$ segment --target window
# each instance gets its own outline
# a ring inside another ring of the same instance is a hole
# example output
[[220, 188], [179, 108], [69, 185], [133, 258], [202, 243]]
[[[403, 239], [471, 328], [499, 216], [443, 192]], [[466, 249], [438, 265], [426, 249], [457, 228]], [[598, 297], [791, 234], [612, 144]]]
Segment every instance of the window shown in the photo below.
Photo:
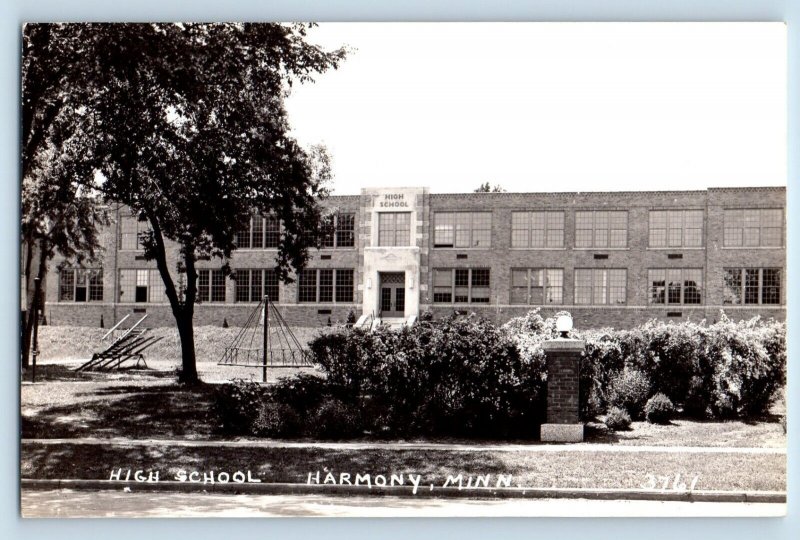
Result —
[[724, 213], [724, 227], [723, 242], [725, 247], [779, 247], [783, 245], [783, 209], [726, 209]]
[[198, 272], [198, 277], [197, 298], [198, 302], [226, 302], [226, 289], [225, 276], [222, 270], [208, 269], [200, 269]]
[[781, 269], [775, 268], [726, 268], [723, 275], [724, 279], [723, 302], [727, 304], [760, 304], [775, 305], [781, 303]]
[[251, 218], [248, 226], [238, 231], [236, 235], [236, 244], [239, 249], [273, 249], [278, 247], [280, 240], [280, 222], [276, 217], [272, 216], [263, 217], [261, 216], [255, 216]]
[[576, 228], [575, 247], [593, 248], [614, 248], [627, 247], [627, 234], [628, 216], [627, 211], [577, 211], [576, 216]]
[[165, 288], [160, 274], [157, 269], [120, 269], [119, 298], [119, 302], [154, 303], [164, 303], [168, 302], [165, 292]]
[[700, 247], [703, 243], [703, 210], [651, 210], [649, 217], [649, 247]]
[[351, 214], [337, 214], [335, 226], [335, 247], [354, 247], [355, 243], [355, 214], [349, 213]]
[[266, 294], [271, 302], [279, 302], [279, 287], [277, 274], [274, 269], [254, 269], [250, 270], [240, 269], [235, 271], [235, 296], [236, 302], [260, 302]]
[[103, 280], [102, 269], [83, 269], [67, 268], [61, 270], [59, 274], [59, 301], [73, 301], [77, 302], [98, 301], [103, 301]]
[[559, 304], [563, 302], [563, 269], [511, 269], [511, 296], [510, 300], [512, 304], [531, 304], [535, 305], [552, 304]]
[[150, 230], [148, 221], [140, 220], [135, 216], [120, 216], [120, 225], [119, 250], [139, 250], [143, 249], [140, 236]]
[[597, 305], [610, 304], [626, 304], [627, 273], [626, 269], [575, 269], [575, 304], [593, 304]]
[[411, 214], [408, 212], [384, 212], [378, 214], [379, 221], [378, 226], [379, 237], [378, 246], [410, 246], [410, 218]]
[[491, 247], [491, 212], [437, 212], [434, 216], [434, 247], [454, 247], [458, 248], [479, 247]]
[[482, 268], [459, 268], [457, 269], [437, 269], [433, 270], [434, 303], [490, 303], [490, 269]]
[[670, 269], [649, 269], [650, 299], [650, 304], [702, 304], [702, 269], [688, 269], [672, 268]]
[[327, 249], [355, 247], [355, 214], [351, 213], [338, 213], [329, 215], [324, 217], [324, 221], [322, 241], [322, 248]]
[[298, 283], [298, 301], [302, 303], [352, 303], [354, 299], [354, 269], [306, 269], [300, 272]]
[[512, 212], [512, 233], [511, 246], [517, 248], [559, 248], [564, 246], [564, 212]]

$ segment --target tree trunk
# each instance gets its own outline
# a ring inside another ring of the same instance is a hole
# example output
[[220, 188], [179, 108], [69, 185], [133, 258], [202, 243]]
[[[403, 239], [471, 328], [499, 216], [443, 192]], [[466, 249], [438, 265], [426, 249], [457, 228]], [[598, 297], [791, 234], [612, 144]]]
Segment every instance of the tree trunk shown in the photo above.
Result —
[[196, 366], [196, 360], [192, 317], [184, 314], [176, 318], [181, 344], [182, 363], [181, 372], [178, 379], [180, 383], [194, 384], [199, 382]]
[[[46, 251], [45, 246], [41, 245], [39, 241], [30, 241], [28, 245], [28, 251], [25, 272], [26, 301], [25, 318], [22, 330], [21, 347], [21, 367], [26, 370], [30, 364], [30, 351], [33, 328], [33, 312], [34, 300], [37, 294], [35, 282], [36, 277], [40, 277], [40, 283], [44, 286], [44, 278], [46, 271]], [[41, 302], [43, 294], [39, 289], [39, 307], [43, 310], [43, 302]]]

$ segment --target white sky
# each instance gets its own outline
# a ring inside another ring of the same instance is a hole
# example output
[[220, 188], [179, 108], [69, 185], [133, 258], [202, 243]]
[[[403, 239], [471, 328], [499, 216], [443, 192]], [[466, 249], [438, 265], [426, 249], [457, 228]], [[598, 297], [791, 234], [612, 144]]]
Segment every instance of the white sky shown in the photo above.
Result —
[[345, 44], [356, 49], [337, 70], [318, 76], [315, 83], [295, 87], [287, 105], [294, 134], [302, 144], [324, 143], [333, 157], [335, 194], [355, 194], [363, 187], [394, 186], [429, 186], [433, 192], [466, 192], [486, 181], [512, 191], [558, 191], [692, 189], [725, 186], [786, 185], [786, 31], [782, 23], [620, 23], [606, 24], [584, 23], [324, 23], [310, 32], [310, 40], [331, 48]]

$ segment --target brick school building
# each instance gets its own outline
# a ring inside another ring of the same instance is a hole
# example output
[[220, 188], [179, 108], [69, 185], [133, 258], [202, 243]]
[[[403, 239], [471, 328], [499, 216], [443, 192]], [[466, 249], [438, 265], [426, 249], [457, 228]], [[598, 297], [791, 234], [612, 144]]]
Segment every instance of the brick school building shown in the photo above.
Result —
[[[254, 216], [248, 228], [239, 232], [228, 278], [222, 273], [220, 260], [200, 263], [195, 325], [242, 325], [262, 296], [267, 294], [292, 326], [320, 326], [366, 315], [397, 324], [430, 309], [436, 315], [473, 312], [500, 323], [540, 306], [545, 316], [563, 310], [571, 311], [577, 328], [609, 326], [629, 327], [653, 318], [668, 320], [717, 320], [721, 309], [734, 320], [756, 316], [785, 319], [786, 285], [785, 187], [719, 188], [692, 191], [549, 193], [477, 193], [433, 194], [426, 187], [366, 188], [357, 196], [333, 196], [325, 200], [335, 230], [292, 283], [280, 283], [272, 269], [282, 225], [270, 217]], [[101, 234], [105, 248], [102, 261], [93, 267], [78, 268], [54, 261], [47, 277], [45, 315], [51, 325], [111, 326], [127, 314], [148, 314], [147, 326], [165, 326], [175, 324], [155, 262], [144, 259], [137, 237], [146, 225], [121, 208], [115, 210], [111, 226]]]

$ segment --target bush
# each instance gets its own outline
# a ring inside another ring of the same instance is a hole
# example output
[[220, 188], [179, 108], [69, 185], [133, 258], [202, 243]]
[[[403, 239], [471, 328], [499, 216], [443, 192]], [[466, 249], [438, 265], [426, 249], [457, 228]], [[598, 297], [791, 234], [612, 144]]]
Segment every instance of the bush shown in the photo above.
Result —
[[356, 406], [345, 403], [337, 399], [329, 398], [322, 402], [315, 412], [308, 427], [312, 436], [325, 439], [339, 439], [360, 435], [363, 429], [359, 410]]
[[220, 385], [214, 390], [212, 405], [221, 422], [223, 431], [233, 434], [246, 434], [252, 432], [253, 425], [259, 415], [266, 397], [266, 391], [256, 382], [234, 379], [231, 383]]
[[662, 424], [668, 424], [674, 415], [674, 406], [670, 399], [665, 395], [661, 393], [657, 393], [646, 402], [645, 411], [647, 421], [651, 423]]
[[631, 422], [631, 418], [627, 411], [618, 407], [613, 407], [609, 410], [604, 424], [610, 429], [616, 431], [621, 431], [630, 429]]
[[648, 377], [642, 372], [635, 368], [629, 367], [625, 367], [622, 371], [611, 377], [608, 392], [608, 402], [611, 406], [627, 410], [633, 418], [638, 419], [643, 418], [645, 405], [650, 394], [651, 383]]
[[371, 332], [360, 329], [342, 329], [319, 337], [309, 344], [316, 362], [325, 373], [327, 382], [343, 400], [357, 402], [361, 408], [370, 411], [368, 430], [378, 432], [479, 436], [504, 436], [528, 433], [533, 425], [542, 420], [545, 412], [543, 399], [545, 375], [543, 358], [523, 357], [508, 332], [480, 318], [471, 316], [434, 319], [422, 317], [417, 325], [397, 331], [381, 328]]
[[323, 378], [309, 373], [300, 373], [294, 376], [282, 378], [270, 388], [270, 394], [277, 403], [285, 404], [298, 413], [306, 415], [314, 411], [325, 398], [336, 392], [336, 388]]
[[303, 426], [299, 415], [296, 410], [286, 404], [277, 402], [271, 399], [264, 401], [260, 404], [258, 414], [252, 425], [252, 431], [254, 435], [265, 437], [292, 437], [301, 434]]

